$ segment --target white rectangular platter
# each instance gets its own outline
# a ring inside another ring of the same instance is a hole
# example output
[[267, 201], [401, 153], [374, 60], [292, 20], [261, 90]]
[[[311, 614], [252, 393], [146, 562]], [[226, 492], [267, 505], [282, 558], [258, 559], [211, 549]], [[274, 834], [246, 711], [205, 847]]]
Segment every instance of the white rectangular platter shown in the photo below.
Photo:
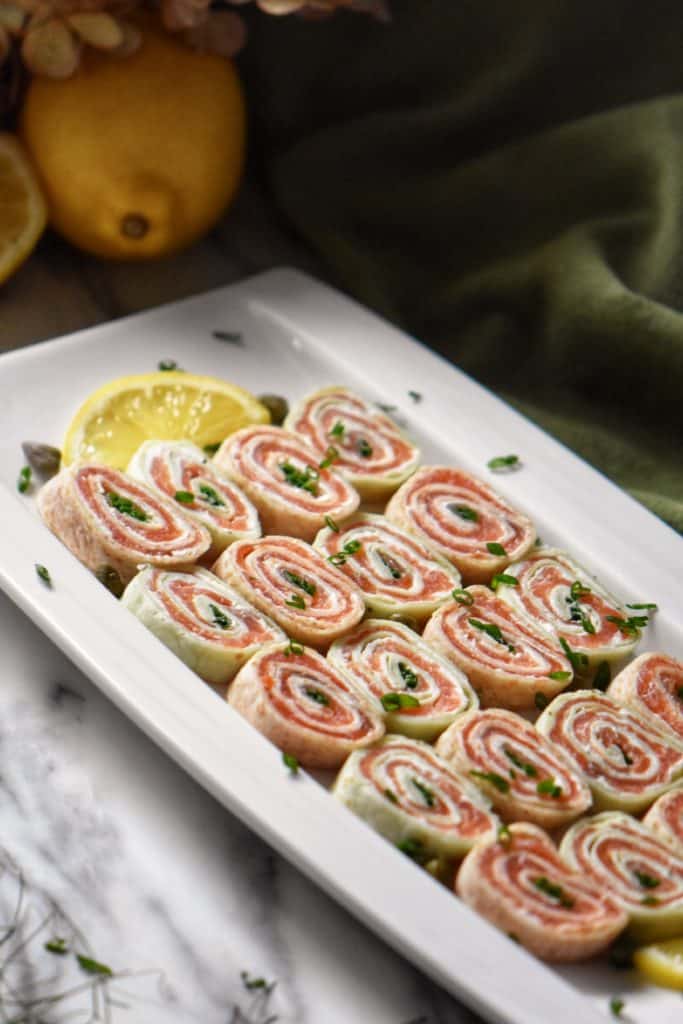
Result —
[[[628, 1024], [682, 1024], [681, 994], [656, 990], [600, 964], [559, 970], [546, 967], [488, 924], [336, 802], [312, 777], [286, 771], [279, 753], [157, 641], [42, 526], [31, 500], [16, 493], [23, 439], [60, 444], [67, 423], [86, 394], [113, 377], [155, 370], [160, 359], [172, 359], [189, 371], [222, 376], [257, 393], [274, 392], [293, 400], [325, 384], [346, 384], [370, 398], [396, 407], [396, 416], [422, 448], [425, 461], [455, 463], [486, 477], [490, 457], [515, 452], [523, 459], [520, 471], [490, 478], [495, 487], [535, 519], [543, 540], [564, 546], [626, 601], [656, 601], [660, 609], [640, 648], [683, 656], [680, 587], [683, 539], [587, 465], [452, 366], [345, 297], [299, 273], [281, 269], [206, 295], [0, 357], [0, 390], [3, 400], [0, 472], [4, 514], [0, 540], [0, 586], [128, 716], [214, 796], [390, 944], [493, 1024], [596, 1024], [609, 1018], [608, 999], [617, 994], [626, 1000]], [[54, 585], [48, 590], [35, 575], [35, 562], [48, 566]], [[242, 344], [231, 344], [212, 337], [215, 330], [240, 333]]]

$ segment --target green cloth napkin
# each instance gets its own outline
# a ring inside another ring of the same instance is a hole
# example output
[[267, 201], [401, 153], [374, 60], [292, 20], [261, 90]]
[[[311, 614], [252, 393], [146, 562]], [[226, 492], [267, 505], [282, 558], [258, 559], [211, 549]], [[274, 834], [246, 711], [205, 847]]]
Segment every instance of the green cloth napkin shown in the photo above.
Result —
[[435, 348], [581, 454], [681, 532], [683, 528], [683, 18], [679, 3], [635, 0], [525, 0], [393, 0], [394, 23], [380, 26], [359, 15], [344, 14], [324, 23], [253, 15], [245, 70], [261, 164], [281, 212], [319, 256], [331, 280]]

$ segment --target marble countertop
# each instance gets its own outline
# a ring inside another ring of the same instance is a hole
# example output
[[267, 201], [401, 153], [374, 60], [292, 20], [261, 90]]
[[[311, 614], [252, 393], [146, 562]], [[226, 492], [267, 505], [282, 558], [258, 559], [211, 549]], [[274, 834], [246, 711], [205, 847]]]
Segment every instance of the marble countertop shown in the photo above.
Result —
[[[0, 1021], [45, 1021], [235, 1024], [471, 1024], [478, 1020], [325, 896], [193, 782], [100, 694], [6, 597], [0, 594], [0, 631], [3, 647], [3, 685], [0, 691], [0, 795], [3, 827], [0, 851]], [[7, 350], [206, 290], [277, 264], [289, 263], [324, 277], [324, 273], [279, 230], [261, 197], [248, 190], [212, 236], [179, 256], [153, 265], [105, 264], [78, 253], [49, 235], [29, 261], [0, 291], [0, 348]], [[255, 978], [277, 983], [274, 990], [253, 984]], [[71, 995], [50, 1005], [44, 999], [69, 991]], [[60, 956], [61, 939], [72, 955]], [[86, 958], [79, 966], [73, 953]]]

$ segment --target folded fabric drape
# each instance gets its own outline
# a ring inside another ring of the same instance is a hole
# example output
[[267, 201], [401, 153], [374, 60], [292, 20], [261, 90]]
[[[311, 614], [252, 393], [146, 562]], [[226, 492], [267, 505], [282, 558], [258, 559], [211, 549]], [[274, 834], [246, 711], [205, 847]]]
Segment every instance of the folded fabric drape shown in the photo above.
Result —
[[391, 26], [344, 14], [325, 23], [253, 17], [245, 62], [264, 171], [282, 213], [323, 260], [330, 279], [431, 345], [564, 441], [679, 530], [683, 530], [683, 211], [683, 64], [680, 60], [682, 20], [678, 5], [662, 0], [644, 5], [638, 0], [526, 0], [510, 5], [485, 0], [394, 0]]

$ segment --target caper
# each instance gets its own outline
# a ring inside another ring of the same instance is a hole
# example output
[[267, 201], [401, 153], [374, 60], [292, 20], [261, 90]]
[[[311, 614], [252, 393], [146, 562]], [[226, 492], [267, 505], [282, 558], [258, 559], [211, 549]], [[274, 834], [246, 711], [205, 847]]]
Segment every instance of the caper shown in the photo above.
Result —
[[285, 419], [289, 411], [289, 407], [287, 399], [281, 396], [273, 394], [263, 394], [258, 396], [258, 400], [269, 410], [271, 417], [271, 422], [277, 426], [281, 425]]
[[125, 588], [122, 580], [119, 574], [112, 566], [105, 564], [96, 570], [95, 575], [99, 582], [103, 584], [117, 599], [121, 597]]
[[26, 441], [22, 443], [22, 449], [27, 462], [35, 472], [44, 478], [52, 477], [60, 470], [61, 454], [59, 449], [46, 444]]

